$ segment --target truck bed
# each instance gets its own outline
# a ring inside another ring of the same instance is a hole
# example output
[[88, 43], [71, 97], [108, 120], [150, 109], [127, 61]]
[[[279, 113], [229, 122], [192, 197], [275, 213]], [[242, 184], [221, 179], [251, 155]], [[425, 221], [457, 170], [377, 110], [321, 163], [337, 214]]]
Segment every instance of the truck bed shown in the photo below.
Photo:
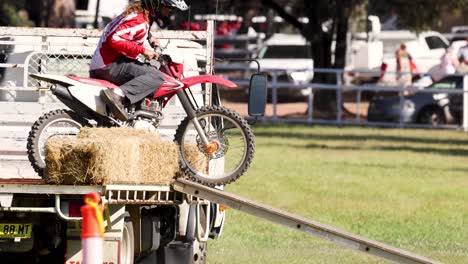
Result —
[[0, 194], [17, 194], [40, 195], [83, 195], [90, 192], [98, 192], [105, 196], [109, 204], [168, 204], [179, 203], [184, 199], [181, 193], [174, 191], [170, 185], [147, 185], [121, 184], [113, 184], [92, 186], [78, 185], [52, 185], [48, 184], [36, 174], [27, 160], [0, 160]]
[[0, 183], [8, 182], [11, 183], [23, 183], [27, 182], [40, 184], [44, 182], [34, 171], [26, 157], [27, 156], [18, 156], [13, 159], [0, 159]]

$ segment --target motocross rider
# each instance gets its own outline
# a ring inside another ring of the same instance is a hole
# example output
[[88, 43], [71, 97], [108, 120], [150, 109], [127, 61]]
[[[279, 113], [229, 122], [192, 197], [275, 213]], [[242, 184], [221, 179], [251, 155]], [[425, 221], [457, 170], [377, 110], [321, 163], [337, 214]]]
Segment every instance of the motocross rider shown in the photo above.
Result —
[[164, 83], [164, 78], [161, 72], [152, 65], [138, 61], [137, 57], [141, 54], [150, 60], [160, 56], [151, 48], [145, 48], [144, 43], [147, 38], [150, 44], [159, 44], [158, 40], [150, 33], [149, 29], [153, 22], [156, 22], [160, 28], [165, 28], [170, 21], [171, 12], [175, 9], [186, 11], [188, 7], [184, 0], [142, 0], [129, 4], [126, 9], [122, 14], [111, 21], [105, 28], [91, 62], [90, 67], [90, 77], [107, 80], [118, 85], [120, 89], [106, 89], [101, 94], [101, 98], [108, 103], [115, 117], [124, 122], [128, 117], [122, 102], [125, 97], [133, 104], [143, 99], [156, 91]]

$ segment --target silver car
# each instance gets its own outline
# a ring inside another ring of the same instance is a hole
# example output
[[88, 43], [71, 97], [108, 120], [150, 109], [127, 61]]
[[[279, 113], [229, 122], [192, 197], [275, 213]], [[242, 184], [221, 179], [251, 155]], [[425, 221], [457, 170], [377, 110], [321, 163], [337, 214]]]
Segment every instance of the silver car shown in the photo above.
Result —
[[[435, 126], [451, 123], [460, 123], [462, 119], [463, 101], [463, 95], [449, 93], [443, 92], [417, 92], [411, 95], [404, 96], [401, 103], [400, 97], [396, 96], [384, 98], [374, 97], [370, 103], [368, 110], [368, 121], [373, 122], [391, 122], [395, 123], [401, 121], [405, 123], [412, 123], [429, 124]], [[434, 83], [424, 89], [463, 90], [464, 78], [468, 78], [468, 75], [451, 75], [445, 77], [439, 81]]]

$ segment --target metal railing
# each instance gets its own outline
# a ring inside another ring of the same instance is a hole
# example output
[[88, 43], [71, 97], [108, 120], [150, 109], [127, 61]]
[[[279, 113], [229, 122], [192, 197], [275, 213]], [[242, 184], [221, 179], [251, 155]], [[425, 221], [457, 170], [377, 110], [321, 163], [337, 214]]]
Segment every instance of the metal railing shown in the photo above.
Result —
[[[269, 76], [268, 91], [271, 95], [272, 114], [261, 118], [265, 121], [276, 121], [298, 123], [316, 124], [347, 125], [397, 127], [461, 129], [468, 131], [468, 76], [464, 76], [464, 82], [463, 87], [458, 87], [451, 89], [419, 89], [411, 86], [395, 85], [380, 85], [376, 84], [364, 85], [357, 85], [345, 84], [344, 77], [351, 73], [355, 74], [357, 73], [378, 76], [383, 72], [377, 71], [350, 71], [338, 69], [313, 69], [314, 73], [329, 74], [334, 74], [335, 84], [323, 83], [295, 83], [291, 81], [281, 81], [280, 77], [292, 72], [310, 71], [310, 69], [292, 68], [287, 70], [281, 69], [268, 68], [266, 72]], [[455, 94], [463, 96], [463, 119], [461, 124], [446, 124], [435, 126], [428, 124], [413, 123], [405, 122], [403, 113], [403, 109], [406, 93], [420, 93], [443, 94]], [[395, 122], [371, 122], [361, 117], [361, 112], [363, 104], [362, 95], [365, 91], [377, 93], [391, 93], [399, 97], [400, 107], [400, 118]], [[306, 96], [307, 110], [302, 117], [289, 117], [278, 115], [279, 101], [279, 93], [282, 89], [303, 90], [309, 90]], [[334, 119], [322, 119], [313, 117], [316, 110], [314, 103], [314, 94], [321, 90], [336, 91], [336, 113]], [[355, 118], [349, 118], [344, 119], [343, 110], [344, 101], [342, 96], [346, 93], [356, 93], [354, 102], [357, 110], [355, 114]], [[218, 65], [214, 68], [225, 73], [231, 71], [255, 71], [248, 65]], [[230, 78], [241, 87], [248, 87], [250, 80]], [[385, 72], [385, 74], [397, 74], [396, 72]], [[399, 74], [411, 74], [409, 73], [401, 72]]]
[[[20, 74], [16, 73], [15, 78], [9, 80], [0, 80], [0, 90], [13, 90], [17, 89], [30, 90], [37, 90], [38, 86], [38, 82], [30, 79], [29, 75], [35, 73], [61, 74], [70, 73], [78, 75], [88, 75], [88, 65], [103, 31], [98, 30], [78, 29], [23, 28], [7, 27], [0, 27], [0, 53], [6, 53], [6, 60], [0, 63], [0, 70], [4, 71], [1, 77], [5, 79], [6, 75], [5, 70], [17, 69], [22, 71], [21, 78], [18, 78]], [[193, 40], [205, 42], [199, 53], [205, 57], [206, 65], [206, 72], [211, 72], [212, 67], [213, 45], [213, 27], [212, 23], [208, 23], [208, 31], [157, 31], [152, 33], [161, 40]]]

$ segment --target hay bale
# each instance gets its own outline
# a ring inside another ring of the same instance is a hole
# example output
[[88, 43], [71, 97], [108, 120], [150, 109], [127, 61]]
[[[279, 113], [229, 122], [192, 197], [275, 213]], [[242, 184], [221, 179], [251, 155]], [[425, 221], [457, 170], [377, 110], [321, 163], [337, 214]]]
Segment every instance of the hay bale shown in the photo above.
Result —
[[[170, 184], [175, 176], [180, 174], [178, 148], [175, 143], [164, 141], [160, 138], [158, 133], [123, 127], [125, 128], [82, 128], [76, 138], [50, 138], [45, 147], [45, 156], [46, 164], [45, 173], [47, 182], [54, 184], [91, 185], [112, 184]], [[208, 172], [208, 159], [194, 144], [185, 146], [185, 155], [190, 161], [191, 166], [200, 171]]]
[[72, 149], [71, 145], [66, 143], [70, 141], [66, 141], [62, 138], [53, 137], [47, 141], [47, 143], [45, 146], [45, 161], [46, 165], [45, 170], [46, 179], [48, 183], [57, 184], [62, 183], [63, 179], [62, 172], [63, 160], [63, 156], [66, 156]]
[[150, 132], [145, 130], [130, 128], [132, 127], [121, 127], [99, 128], [95, 128], [83, 127], [77, 136], [78, 138], [97, 139], [101, 139], [110, 137], [114, 136], [123, 137], [141, 137], [146, 138], [150, 137], [156, 140], [160, 140], [158, 132]]
[[205, 173], [208, 171], [208, 158], [199, 150], [197, 145], [193, 144], [189, 144], [191, 145], [184, 145], [184, 152], [191, 166], [195, 168], [196, 170], [201, 171]]
[[62, 184], [114, 184], [118, 183], [141, 184], [169, 184], [179, 169], [177, 147], [174, 143], [161, 140], [158, 134], [129, 128], [86, 128], [81, 131], [76, 139], [64, 138], [50, 139], [46, 145], [46, 178], [49, 183]]

